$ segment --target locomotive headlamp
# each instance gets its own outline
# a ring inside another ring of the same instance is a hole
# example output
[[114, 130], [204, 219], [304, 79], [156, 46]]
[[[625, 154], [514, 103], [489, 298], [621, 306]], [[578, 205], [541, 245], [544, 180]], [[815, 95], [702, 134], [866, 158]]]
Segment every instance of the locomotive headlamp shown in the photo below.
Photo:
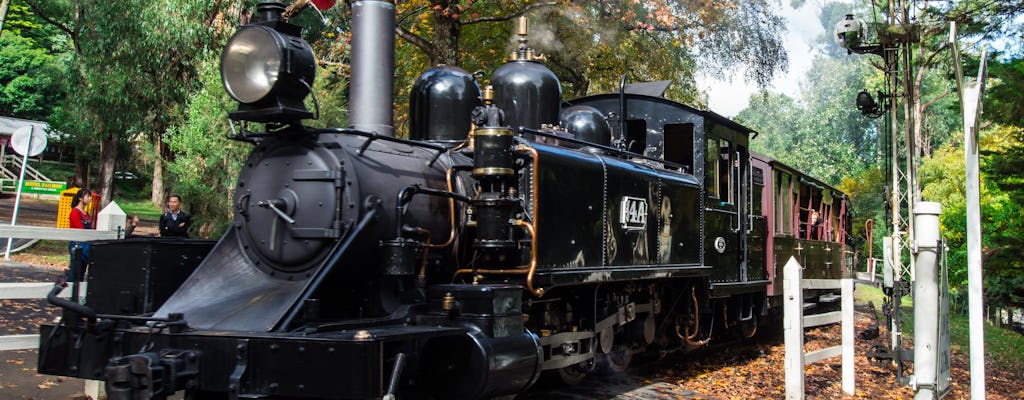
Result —
[[238, 111], [230, 113], [231, 119], [259, 122], [282, 122], [310, 118], [314, 115], [306, 109], [303, 100], [310, 92], [315, 73], [315, 59], [309, 44], [298, 36], [298, 28], [279, 21], [274, 21], [269, 24], [261, 23], [249, 25], [240, 29], [228, 42], [222, 53], [221, 64], [222, 82], [229, 95], [240, 103]]

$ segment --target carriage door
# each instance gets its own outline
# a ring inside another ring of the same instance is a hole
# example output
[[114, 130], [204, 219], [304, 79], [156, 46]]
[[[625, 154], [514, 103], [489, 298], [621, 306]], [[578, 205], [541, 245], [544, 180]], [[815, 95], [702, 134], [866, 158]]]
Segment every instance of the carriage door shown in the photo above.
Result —
[[705, 164], [705, 263], [713, 267], [712, 282], [733, 282], [746, 280], [746, 222], [743, 216], [746, 212], [746, 185], [743, 178], [748, 176], [749, 164], [746, 158], [746, 148], [737, 145], [729, 138], [709, 133], [706, 143]]

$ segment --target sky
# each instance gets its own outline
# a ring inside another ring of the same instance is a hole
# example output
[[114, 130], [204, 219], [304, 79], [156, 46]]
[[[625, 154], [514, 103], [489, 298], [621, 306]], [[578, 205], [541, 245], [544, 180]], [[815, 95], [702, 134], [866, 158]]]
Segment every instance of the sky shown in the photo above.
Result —
[[[782, 1], [782, 14], [788, 23], [788, 32], [783, 42], [789, 57], [789, 68], [787, 73], [776, 78], [768, 89], [773, 92], [780, 92], [794, 98], [799, 96], [799, 84], [811, 66], [813, 54], [812, 45], [819, 36], [825, 33], [819, 21], [819, 3], [814, 1], [805, 1], [802, 7], [794, 10], [789, 1]], [[709, 109], [724, 116], [733, 117], [748, 106], [750, 95], [757, 91], [756, 85], [744, 81], [742, 74], [738, 74], [730, 80], [720, 80], [704, 76], [697, 76], [698, 87], [709, 96]]]

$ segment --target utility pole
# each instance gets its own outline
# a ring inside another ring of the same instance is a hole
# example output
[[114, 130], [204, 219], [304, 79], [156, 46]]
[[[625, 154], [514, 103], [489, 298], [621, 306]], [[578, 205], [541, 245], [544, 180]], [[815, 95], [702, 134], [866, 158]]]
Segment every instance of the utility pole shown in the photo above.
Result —
[[905, 121], [902, 132], [899, 128], [898, 107], [892, 107], [890, 116], [891, 130], [891, 196], [890, 200], [892, 257], [895, 283], [890, 297], [892, 321], [890, 325], [891, 343], [897, 367], [897, 378], [903, 383], [907, 383], [903, 368], [903, 361], [912, 358], [904, 354], [903, 341], [901, 299], [910, 293], [910, 288], [914, 281], [915, 261], [908, 250], [914, 239], [913, 205], [919, 197], [916, 187], [915, 145], [913, 135], [914, 114], [910, 108], [916, 93], [914, 85], [911, 46], [918, 38], [913, 37], [915, 32], [910, 20], [908, 0], [890, 0], [890, 26], [898, 27], [902, 37], [888, 38], [889, 46], [884, 49], [892, 96], [902, 99]]
[[857, 106], [866, 116], [875, 117], [888, 116], [887, 143], [889, 150], [885, 160], [889, 166], [886, 199], [891, 234], [885, 240], [886, 276], [885, 289], [889, 299], [884, 308], [890, 319], [889, 324], [891, 357], [896, 363], [898, 381], [909, 384], [909, 378], [904, 376], [903, 361], [912, 359], [912, 352], [903, 349], [901, 299], [908, 294], [915, 277], [914, 267], [915, 261], [909, 251], [914, 239], [914, 203], [920, 199], [916, 178], [914, 127], [918, 122], [911, 107], [917, 95], [912, 64], [912, 46], [920, 41], [920, 30], [911, 13], [914, 0], [889, 0], [885, 22], [872, 26], [875, 41], [868, 43], [868, 30], [866, 24], [850, 15], [836, 26], [836, 39], [851, 53], [879, 55], [882, 59], [886, 82], [885, 89], [887, 93], [879, 93], [879, 104], [865, 91], [858, 95]]

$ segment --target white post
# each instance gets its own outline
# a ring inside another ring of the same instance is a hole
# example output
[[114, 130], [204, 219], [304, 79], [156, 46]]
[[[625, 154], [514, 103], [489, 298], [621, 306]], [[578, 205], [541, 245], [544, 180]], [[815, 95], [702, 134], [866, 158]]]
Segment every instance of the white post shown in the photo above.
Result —
[[916, 254], [916, 279], [914, 283], [914, 376], [915, 400], [938, 400], [937, 364], [939, 348], [938, 342], [939, 334], [939, 294], [938, 245], [940, 238], [939, 216], [941, 212], [941, 204], [932, 202], [918, 202], [915, 206], [915, 224], [916, 230], [914, 250]]
[[104, 381], [89, 380], [85, 380], [84, 394], [93, 400], [101, 400], [107, 398], [104, 388]]
[[969, 302], [969, 331], [970, 377], [971, 399], [980, 400], [985, 398], [984, 341], [983, 333], [984, 325], [983, 316], [984, 306], [981, 246], [980, 193], [978, 134], [980, 115], [982, 111], [981, 101], [987, 76], [987, 48], [983, 46], [977, 80], [968, 84], [964, 80], [961, 65], [955, 22], [951, 22], [950, 41], [962, 108], [963, 120], [965, 164], [967, 264], [968, 270]]
[[855, 367], [854, 318], [854, 280], [850, 278], [846, 278], [841, 280], [842, 340], [842, 387], [844, 392], [851, 396], [855, 394], [855, 375], [854, 371]]
[[114, 231], [118, 233], [118, 238], [124, 237], [123, 236], [126, 220], [126, 214], [115, 201], [111, 201], [108, 205], [101, 210], [97, 215], [96, 222], [96, 230], [109, 231]]
[[986, 51], [982, 50], [981, 68], [979, 72], [979, 81], [974, 83], [965, 93], [964, 106], [966, 185], [967, 247], [969, 294], [970, 356], [971, 399], [985, 399], [985, 388], [983, 320], [984, 306], [981, 247], [979, 156], [977, 136], [977, 115], [980, 111], [980, 102], [984, 76]]
[[[897, 283], [895, 277], [896, 273], [893, 258], [898, 256], [894, 254], [893, 243], [889, 237], [883, 243], [883, 254], [884, 258], [883, 271], [883, 287], [893, 289]], [[899, 351], [898, 333], [896, 325], [896, 319], [892, 318], [889, 325], [890, 339], [890, 350]], [[895, 307], [901, 306], [901, 299], [894, 299]]]
[[[25, 152], [23, 156], [23, 160], [16, 189], [16, 198], [10, 225], [14, 226], [16, 223], [22, 192], [22, 188], [27, 164], [27, 160], [32, 149], [32, 136], [34, 133], [34, 126], [32, 126], [29, 132], [29, 136]], [[13, 238], [8, 238], [7, 245], [5, 251], [5, 260], [9, 260], [13, 242]]]
[[785, 370], [786, 400], [804, 400], [804, 356], [803, 307], [803, 299], [801, 287], [802, 275], [802, 267], [792, 256], [783, 268], [784, 280], [783, 284], [784, 300], [785, 361], [784, 362]]

